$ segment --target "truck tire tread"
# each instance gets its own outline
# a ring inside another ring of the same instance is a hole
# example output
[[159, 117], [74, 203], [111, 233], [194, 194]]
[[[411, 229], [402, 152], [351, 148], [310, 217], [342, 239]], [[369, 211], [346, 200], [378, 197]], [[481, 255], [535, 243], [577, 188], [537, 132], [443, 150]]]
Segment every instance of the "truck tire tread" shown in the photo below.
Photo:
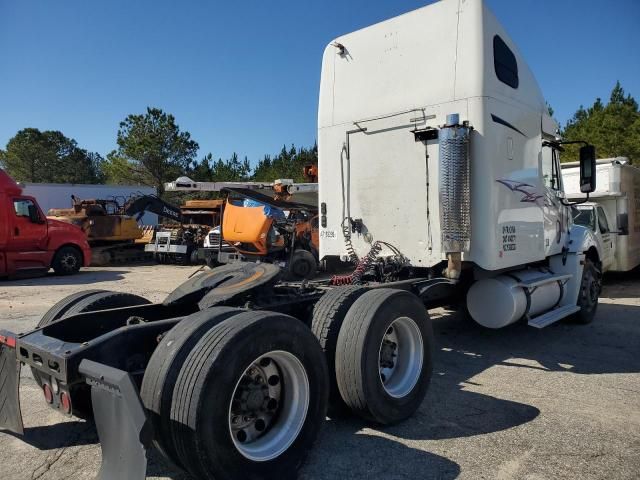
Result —
[[171, 461], [180, 466], [180, 462], [176, 454], [171, 433], [170, 417], [171, 411], [171, 403], [177, 378], [186, 358], [204, 333], [219, 323], [243, 311], [237, 308], [227, 307], [214, 307], [195, 313], [186, 317], [170, 330], [162, 339], [152, 355], [144, 374], [140, 394], [144, 406], [150, 412], [154, 431], [154, 442], [157, 448]]
[[[417, 409], [425, 396], [430, 381], [432, 369], [433, 335], [431, 324], [425, 308], [417, 297], [409, 292], [385, 288], [371, 290], [362, 295], [353, 305], [345, 317], [338, 339], [336, 354], [336, 375], [339, 391], [345, 403], [358, 415], [367, 420], [382, 424], [393, 424], [405, 419]], [[399, 312], [392, 315], [405, 316], [414, 319], [420, 330], [423, 342], [423, 365], [417, 383], [407, 395], [401, 398], [394, 398], [386, 393], [379, 378], [378, 359], [379, 345], [388, 326], [387, 321], [378, 314], [382, 308], [393, 308]]]
[[66, 316], [93, 311], [133, 306], [149, 304], [152, 303], [145, 298], [134, 294], [123, 292], [103, 291], [82, 299], [71, 307], [67, 312]]
[[65, 316], [68, 310], [80, 301], [95, 294], [106, 292], [105, 290], [97, 289], [93, 289], [74, 293], [65, 297], [52, 306], [43, 316], [36, 326], [39, 328], [45, 326]]
[[[301, 321], [283, 314], [263, 311], [246, 311], [218, 324], [205, 333], [186, 359], [176, 382], [171, 409], [172, 431], [177, 454], [182, 464], [187, 466], [191, 474], [196, 478], [221, 480], [234, 478], [257, 479], [293, 478], [309, 450], [325, 418], [327, 401], [328, 377], [325, 363], [317, 341]], [[240, 454], [231, 440], [228, 424], [229, 401], [237, 382], [244, 370], [256, 358], [251, 358], [256, 351], [266, 351], [289, 348], [303, 364], [308, 375], [310, 392], [309, 405], [303, 426], [293, 443], [282, 453], [273, 459], [262, 462], [252, 461]], [[215, 424], [212, 430], [205, 430], [214, 416], [225, 425]], [[203, 404], [205, 398], [217, 405]], [[216, 385], [210, 384], [215, 375]], [[246, 352], [252, 348], [254, 353]]]
[[337, 287], [324, 294], [314, 306], [311, 326], [311, 330], [318, 340], [325, 355], [329, 372], [330, 383], [329, 404], [329, 413], [331, 417], [344, 415], [348, 409], [339, 393], [336, 377], [336, 366], [335, 362], [338, 337], [345, 316], [355, 301], [369, 289], [363, 286], [349, 285], [350, 286]]

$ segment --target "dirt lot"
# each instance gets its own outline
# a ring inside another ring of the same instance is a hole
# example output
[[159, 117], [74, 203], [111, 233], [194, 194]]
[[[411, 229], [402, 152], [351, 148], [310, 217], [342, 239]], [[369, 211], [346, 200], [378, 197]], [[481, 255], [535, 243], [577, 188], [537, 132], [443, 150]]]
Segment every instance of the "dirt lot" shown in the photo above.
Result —
[[[572, 478], [581, 479], [640, 478], [640, 273], [608, 278], [595, 322], [587, 327], [560, 323], [539, 331], [520, 324], [493, 332], [466, 323], [450, 312], [432, 310], [437, 344], [434, 376], [428, 397], [414, 418], [392, 428], [370, 428], [356, 419], [328, 422], [300, 477], [304, 480], [323, 479], [528, 478]], [[27, 369], [22, 370], [22, 401], [26, 429], [24, 440], [0, 432], [1, 479], [94, 479], [100, 464], [100, 450], [92, 424], [67, 419], [46, 406]], [[89, 288], [99, 288], [133, 292], [158, 302], [195, 269], [165, 265], [89, 269], [74, 277], [51, 277], [0, 283], [0, 327], [18, 332], [29, 330], [55, 301], [70, 293]], [[147, 471], [150, 479], [183, 478], [154, 454]]]

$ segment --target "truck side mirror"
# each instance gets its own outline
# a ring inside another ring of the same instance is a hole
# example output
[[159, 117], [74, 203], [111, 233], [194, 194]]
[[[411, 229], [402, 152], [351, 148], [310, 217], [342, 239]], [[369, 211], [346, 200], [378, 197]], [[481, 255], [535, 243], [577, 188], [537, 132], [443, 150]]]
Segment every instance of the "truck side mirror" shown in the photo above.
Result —
[[580, 191], [583, 193], [590, 193], [596, 190], [596, 157], [595, 146], [591, 145], [586, 145], [581, 147], [579, 152], [580, 160]]
[[29, 218], [32, 223], [39, 224], [43, 223], [38, 210], [36, 206], [32, 204], [28, 206], [28, 210]]

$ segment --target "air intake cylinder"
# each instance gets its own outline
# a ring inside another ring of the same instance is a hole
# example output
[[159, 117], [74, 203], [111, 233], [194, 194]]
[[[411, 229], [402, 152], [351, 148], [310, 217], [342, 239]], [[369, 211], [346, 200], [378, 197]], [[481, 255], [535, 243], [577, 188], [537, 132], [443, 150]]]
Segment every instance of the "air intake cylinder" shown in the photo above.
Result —
[[468, 126], [459, 125], [459, 114], [449, 114], [447, 118], [447, 123], [439, 131], [439, 180], [440, 222], [442, 249], [445, 254], [469, 251], [471, 230], [470, 217], [470, 173], [469, 146], [470, 130]]

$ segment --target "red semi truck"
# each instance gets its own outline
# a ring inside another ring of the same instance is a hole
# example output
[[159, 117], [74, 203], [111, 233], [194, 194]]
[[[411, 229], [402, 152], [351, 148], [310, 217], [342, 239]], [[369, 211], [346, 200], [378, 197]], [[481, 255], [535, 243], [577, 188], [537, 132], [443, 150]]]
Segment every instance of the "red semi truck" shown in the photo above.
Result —
[[0, 277], [11, 276], [21, 273], [46, 272], [52, 267], [57, 274], [66, 275], [75, 273], [83, 266], [88, 266], [91, 259], [91, 252], [85, 233], [77, 226], [46, 218], [34, 197], [22, 195], [22, 189], [7, 173], [0, 169]]

